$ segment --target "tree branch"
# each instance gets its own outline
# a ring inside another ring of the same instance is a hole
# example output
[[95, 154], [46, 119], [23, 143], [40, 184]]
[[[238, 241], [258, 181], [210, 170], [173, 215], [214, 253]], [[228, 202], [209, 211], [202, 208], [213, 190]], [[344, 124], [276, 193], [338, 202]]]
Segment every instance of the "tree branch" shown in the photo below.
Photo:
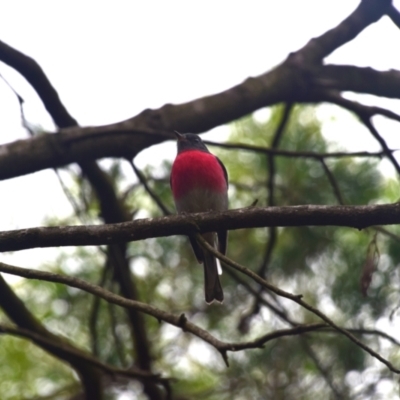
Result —
[[324, 65], [324, 66], [312, 69], [310, 78], [315, 86], [315, 90], [322, 90], [333, 89], [339, 91], [352, 91], [358, 93], [362, 93], [391, 98], [400, 98], [400, 71], [396, 70], [382, 71], [378, 71], [368, 67], [359, 67], [347, 65]]
[[351, 41], [369, 25], [379, 20], [388, 10], [391, 4], [392, 0], [362, 0], [357, 9], [337, 26], [318, 37], [310, 40], [309, 43], [296, 53], [296, 57], [298, 57], [302, 60], [307, 60], [307, 62], [318, 63], [332, 52], [346, 43]]
[[72, 246], [84, 246], [112, 244], [141, 240], [149, 238], [208, 232], [223, 228], [230, 230], [274, 226], [288, 227], [309, 226], [340, 226], [361, 229], [376, 225], [391, 225], [400, 223], [400, 204], [396, 204], [355, 206], [328, 206], [310, 205], [275, 207], [249, 207], [221, 212], [215, 212], [179, 215], [146, 219], [138, 219], [134, 221], [115, 224], [79, 226], [42, 227], [0, 232], [0, 252], [11, 251], [41, 247]]
[[387, 12], [387, 14], [394, 24], [400, 29], [400, 14], [398, 10], [397, 10], [392, 3]]
[[61, 102], [57, 92], [53, 87], [40, 66], [35, 60], [16, 50], [0, 40], [0, 60], [16, 70], [30, 83], [42, 100], [44, 105], [58, 127], [63, 127], [74, 126], [78, 125], [77, 121], [69, 114], [67, 110]]
[[[188, 321], [184, 315], [177, 316], [144, 303], [124, 298], [95, 285], [78, 278], [60, 275], [53, 273], [18, 267], [0, 263], [0, 271], [29, 279], [36, 279], [45, 281], [65, 284], [85, 291], [101, 298], [112, 304], [118, 305], [127, 308], [132, 308], [175, 326], [198, 337], [208, 343], [220, 352], [227, 364], [227, 351], [237, 351], [254, 348], [260, 348], [268, 341], [285, 336], [291, 336], [319, 330], [323, 332], [338, 332], [344, 334], [357, 343], [365, 350], [385, 364], [394, 372], [400, 373], [398, 370], [367, 346], [363, 344], [350, 334], [351, 330], [356, 334], [379, 335], [397, 344], [396, 340], [390, 336], [377, 330], [357, 329], [347, 329], [339, 327], [327, 318], [323, 313], [301, 300], [300, 296], [291, 294], [277, 288], [250, 271], [215, 251], [213, 252], [224, 262], [229, 261], [229, 265], [252, 278], [268, 289], [281, 296], [291, 299], [323, 319], [326, 323], [317, 323], [305, 325], [297, 325], [292, 328], [273, 331], [254, 340], [246, 342], [223, 342], [214, 337], [207, 331]], [[158, 377], [144, 370], [142, 377]], [[124, 370], [116, 369], [116, 373], [124, 375]], [[107, 371], [111, 367], [98, 365]], [[133, 373], [143, 373], [135, 370]], [[168, 382], [159, 378], [160, 381]], [[131, 376], [129, 372], [125, 374]]]
[[335, 196], [337, 200], [340, 205], [344, 205], [345, 203], [339, 187], [339, 185], [336, 179], [331, 171], [323, 158], [321, 158], [320, 161], [325, 173], [332, 188]]
[[[377, 152], [359, 151], [361, 152], [337, 152], [321, 153], [310, 151], [295, 151], [280, 149], [274, 149], [270, 147], [257, 146], [244, 143], [219, 143], [208, 141], [203, 141], [208, 145], [223, 148], [237, 150], [241, 150], [263, 154], [291, 158], [307, 158], [317, 160], [323, 159], [355, 157], [368, 158], [368, 157], [375, 158], [382, 158], [385, 154], [383, 151]], [[398, 150], [392, 149], [391, 153]]]
[[213, 336], [207, 331], [188, 321], [184, 315], [175, 315], [157, 308], [148, 304], [122, 297], [100, 287], [75, 277], [63, 276], [58, 274], [30, 269], [22, 268], [0, 263], [0, 271], [30, 279], [37, 279], [50, 282], [62, 283], [85, 291], [101, 298], [111, 303], [127, 308], [131, 308], [149, 315], [160, 321], [166, 322], [192, 334], [200, 338], [217, 349], [224, 348], [228, 345]]
[[161, 199], [148, 184], [147, 180], [143, 173], [135, 166], [134, 162], [130, 160], [130, 164], [133, 170], [140, 182], [143, 186], [145, 190], [157, 205], [164, 215], [170, 215], [171, 213], [169, 210], [165, 205]]
[[[144, 303], [124, 298], [106, 290], [98, 286], [77, 278], [41, 271], [17, 267], [0, 263], [0, 271], [30, 279], [37, 279], [45, 281], [67, 284], [69, 286], [78, 288], [101, 298], [111, 303], [127, 308], [132, 308], [152, 316], [159, 320], [166, 322], [194, 335], [208, 343], [220, 352], [227, 366], [228, 366], [227, 351], [238, 351], [246, 349], [261, 348], [268, 341], [285, 336], [291, 336], [309, 332], [326, 327], [326, 324], [320, 324], [300, 325], [290, 329], [277, 330], [262, 336], [255, 340], [241, 343], [235, 343], [223, 342], [214, 337], [207, 331], [188, 321], [184, 315], [177, 316]], [[40, 336], [26, 333], [22, 329], [20, 334], [30, 338], [43, 345], [45, 340], [40, 341]], [[98, 366], [102, 369], [108, 372], [107, 368], [111, 368], [99, 362]], [[89, 356], [90, 360], [85, 360], [93, 364], [97, 364], [97, 360]], [[113, 369], [122, 375], [124, 370]], [[149, 377], [156, 377], [150, 374], [140, 378]], [[48, 341], [51, 347], [52, 342]]]

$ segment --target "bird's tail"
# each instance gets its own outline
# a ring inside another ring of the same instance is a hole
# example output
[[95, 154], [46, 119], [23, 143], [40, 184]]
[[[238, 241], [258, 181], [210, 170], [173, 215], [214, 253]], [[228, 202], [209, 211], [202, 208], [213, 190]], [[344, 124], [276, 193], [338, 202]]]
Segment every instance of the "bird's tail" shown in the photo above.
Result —
[[[222, 286], [221, 286], [218, 273], [217, 261], [214, 255], [210, 252], [204, 249], [203, 248], [204, 260], [204, 270], [205, 292], [205, 301], [210, 304], [215, 300], [222, 303], [224, 298]], [[212, 237], [209, 237], [209, 234], [204, 235], [205, 239], [212, 245], [214, 246], [215, 242], [215, 235], [213, 232]]]

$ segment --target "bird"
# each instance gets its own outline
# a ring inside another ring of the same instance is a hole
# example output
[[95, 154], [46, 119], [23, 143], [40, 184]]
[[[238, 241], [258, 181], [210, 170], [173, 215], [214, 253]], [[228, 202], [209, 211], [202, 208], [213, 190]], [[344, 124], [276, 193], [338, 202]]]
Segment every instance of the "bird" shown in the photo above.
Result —
[[[216, 156], [211, 153], [198, 135], [189, 133], [184, 134], [174, 131], [177, 138], [177, 155], [172, 166], [170, 178], [170, 184], [177, 213], [194, 213], [212, 211], [223, 211], [228, 209], [228, 176], [225, 166]], [[189, 236], [191, 245], [198, 262], [203, 264], [204, 270], [204, 282], [205, 300], [209, 305], [215, 300], [222, 303], [224, 298], [223, 290], [219, 278], [219, 274], [216, 257], [210, 252], [200, 246], [194, 236]], [[223, 229], [202, 234], [203, 238], [212, 246], [216, 248], [225, 256], [227, 248], [227, 230]]]

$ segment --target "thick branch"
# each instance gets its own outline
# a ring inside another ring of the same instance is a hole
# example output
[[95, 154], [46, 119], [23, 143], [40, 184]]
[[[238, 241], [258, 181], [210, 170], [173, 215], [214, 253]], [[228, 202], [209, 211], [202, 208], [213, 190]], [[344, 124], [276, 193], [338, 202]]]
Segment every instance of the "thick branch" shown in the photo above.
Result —
[[296, 56], [311, 62], [319, 62], [338, 48], [344, 44], [351, 41], [369, 25], [377, 21], [389, 10], [392, 0], [363, 0], [359, 5], [355, 11], [351, 14], [336, 27], [328, 31], [319, 37], [311, 39], [309, 43], [297, 52]]
[[398, 10], [392, 4], [387, 12], [387, 14], [389, 17], [398, 28], [400, 29], [400, 14]]
[[30, 83], [42, 100], [44, 105], [58, 127], [62, 127], [73, 126], [77, 125], [77, 121], [71, 116], [61, 102], [57, 92], [53, 87], [38, 63], [33, 59], [9, 46], [0, 40], [0, 60], [16, 70]]
[[140, 219], [130, 222], [97, 226], [80, 226], [42, 227], [0, 232], [0, 248], [1, 252], [43, 247], [70, 246], [82, 246], [114, 244], [156, 237], [193, 234], [193, 232], [204, 232], [215, 231], [222, 228], [230, 230], [274, 226], [288, 227], [309, 226], [341, 226], [362, 229], [370, 226], [400, 224], [400, 204], [358, 206], [329, 206], [309, 205], [259, 208], [250, 207], [222, 212], [202, 213], [186, 215], [177, 215], [147, 219]]
[[[132, 158], [142, 150], [172, 137], [170, 133], [174, 128], [182, 131], [202, 132], [218, 125], [232, 121], [260, 108], [283, 101], [314, 102], [322, 97], [318, 90], [333, 89], [343, 91], [350, 91], [394, 98], [400, 98], [400, 72], [395, 70], [387, 71], [378, 71], [368, 68], [329, 65], [314, 69], [307, 79], [294, 69], [285, 64], [257, 78], [250, 78], [242, 84], [219, 94], [202, 98], [180, 105], [167, 105], [158, 110], [146, 111], [128, 121], [101, 127], [73, 128], [61, 130], [58, 135], [45, 135], [0, 146], [0, 179], [6, 179], [49, 168], [59, 167], [75, 162], [79, 162], [107, 157], [117, 157]], [[328, 96], [324, 100], [335, 102], [335, 98]], [[393, 113], [385, 116], [394, 118], [397, 116]], [[310, 78], [314, 85], [310, 91]], [[15, 158], [21, 161], [15, 164]]]
[[359, 67], [347, 65], [326, 65], [321, 67], [314, 69], [312, 75], [312, 79], [317, 89], [334, 89], [340, 91], [352, 91], [358, 93], [364, 93], [391, 98], [400, 98], [400, 71], [396, 70], [380, 71], [375, 70], [369, 67]]

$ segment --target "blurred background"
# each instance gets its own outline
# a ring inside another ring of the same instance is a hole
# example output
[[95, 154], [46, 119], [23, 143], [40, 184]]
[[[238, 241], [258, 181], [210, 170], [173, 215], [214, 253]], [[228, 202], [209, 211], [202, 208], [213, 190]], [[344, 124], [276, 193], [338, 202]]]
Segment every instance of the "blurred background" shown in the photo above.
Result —
[[[340, 23], [360, 2], [306, 1], [193, 2], [175, 1], [164, 2], [18, 1], [8, 2], [0, 16], [0, 40], [37, 60], [58, 92], [64, 105], [82, 126], [107, 124], [127, 119], [148, 108], [157, 108], [167, 103], [180, 103], [228, 89], [248, 78], [270, 70], [313, 38]], [[154, 360], [154, 369], [177, 379], [172, 388], [177, 399], [390, 399], [398, 398], [398, 380], [386, 368], [343, 337], [330, 331], [277, 339], [261, 349], [230, 353], [229, 369], [215, 349], [173, 327], [145, 317]], [[255, 271], [263, 270], [270, 281], [283, 289], [304, 295], [305, 299], [322, 310], [341, 326], [365, 330], [362, 339], [396, 365], [399, 361], [399, 344], [367, 331], [380, 330], [399, 339], [399, 276], [400, 248], [398, 227], [389, 227], [391, 237], [371, 229], [360, 232], [342, 227], [292, 228], [239, 230], [229, 234], [228, 256]], [[254, 282], [226, 270], [222, 277], [226, 300], [222, 306], [207, 306], [203, 299], [203, 277], [185, 237], [170, 237], [131, 243], [128, 249], [130, 268], [139, 289], [141, 300], [176, 314], [185, 313], [188, 318], [224, 341], [248, 341], [271, 331], [317, 320], [308, 312], [286, 300], [261, 292]], [[398, 182], [392, 165], [378, 157], [346, 157], [324, 158], [324, 164], [312, 157], [277, 157], [272, 160], [267, 155], [239, 149], [225, 149], [211, 144], [208, 148], [226, 164], [230, 179], [230, 208], [247, 207], [257, 198], [260, 206], [307, 204], [375, 204], [399, 200]], [[30, 281], [4, 276], [46, 328], [68, 338], [110, 364], [125, 367], [132, 364], [130, 333], [124, 312], [75, 289], [39, 281]], [[56, 171], [48, 170], [1, 182], [1, 231], [45, 225], [97, 224], [101, 222], [96, 196], [75, 165]], [[68, 399], [79, 390], [79, 381], [71, 369], [25, 340], [0, 335], [0, 393], [3, 400], [38, 399]], [[380, 152], [379, 145], [353, 115], [335, 106], [322, 104], [314, 106], [294, 106], [278, 148], [295, 152]], [[117, 291], [106, 260], [104, 247], [38, 249], [2, 254], [1, 262], [76, 276]], [[34, 90], [18, 73], [0, 62], [0, 142], [5, 143], [28, 138], [30, 133], [22, 126], [19, 103], [9, 84], [24, 100], [24, 116], [35, 134], [56, 130]], [[400, 60], [394, 48], [400, 48], [400, 32], [386, 17], [328, 57], [326, 62], [372, 67], [378, 70], [400, 69]], [[202, 136], [204, 140], [270, 147], [276, 142], [276, 130], [285, 111], [282, 105], [259, 111], [231, 124], [219, 127]], [[106, 159], [99, 163], [113, 178], [118, 193], [125, 201], [134, 218], [162, 215], [126, 161]], [[134, 161], [154, 191], [172, 212], [174, 208], [169, 186], [169, 171], [177, 149], [172, 141], [146, 149]], [[145, 398], [139, 383], [125, 382], [108, 388], [109, 399], [128, 400]], [[397, 125], [378, 116], [373, 121], [391, 149], [400, 148]], [[348, 98], [398, 111], [400, 101], [348, 93]], [[380, 259], [366, 297], [360, 288], [360, 280], [370, 260]], [[329, 170], [337, 183], [336, 190], [325, 170]], [[271, 179], [275, 182], [273, 194], [269, 191]]]

